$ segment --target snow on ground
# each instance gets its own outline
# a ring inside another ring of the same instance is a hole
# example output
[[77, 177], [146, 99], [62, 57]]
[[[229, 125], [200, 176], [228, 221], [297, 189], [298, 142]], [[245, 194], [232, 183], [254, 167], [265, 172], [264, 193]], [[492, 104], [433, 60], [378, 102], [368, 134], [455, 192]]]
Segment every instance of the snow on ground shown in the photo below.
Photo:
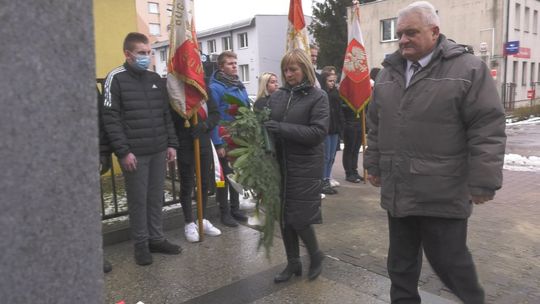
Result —
[[504, 169], [512, 171], [521, 171], [540, 172], [540, 157], [534, 156], [527, 157], [516, 154], [505, 154], [505, 160]]
[[506, 121], [506, 126], [525, 125], [532, 124], [536, 124], [540, 123], [540, 117], [533, 117], [526, 120], [514, 122], [512, 118], [507, 118]]

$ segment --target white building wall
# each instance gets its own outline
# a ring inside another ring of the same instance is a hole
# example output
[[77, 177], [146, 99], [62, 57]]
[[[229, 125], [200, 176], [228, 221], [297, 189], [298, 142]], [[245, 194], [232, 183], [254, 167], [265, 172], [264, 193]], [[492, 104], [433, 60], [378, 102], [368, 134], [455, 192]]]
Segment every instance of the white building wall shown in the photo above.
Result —
[[[166, 77], [167, 73], [167, 69], [168, 51], [169, 53], [168, 45], [164, 45], [159, 47], [153, 48], [154, 54], [154, 58], [155, 72], [159, 74], [162, 77]], [[165, 54], [164, 61], [161, 55], [162, 50]]]
[[[527, 91], [533, 88], [537, 90], [537, 97], [540, 89], [540, 72], [539, 68], [540, 64], [540, 36], [539, 19], [533, 25], [534, 19], [534, 11], [537, 11], [537, 19], [540, 18], [540, 1], [536, 0], [510, 0], [509, 41], [520, 41], [520, 48], [530, 48], [530, 58], [521, 58], [515, 55], [508, 56], [508, 70], [507, 81], [515, 84], [515, 100], [519, 103], [515, 106], [526, 105], [530, 104], [527, 98]], [[529, 15], [527, 19], [525, 12], [526, 8], [529, 8]], [[516, 4], [519, 4], [519, 13], [516, 9]], [[515, 15], [519, 14], [519, 18]], [[528, 26], [525, 22], [528, 21]]]
[[[271, 72], [277, 75], [281, 85], [283, 82], [281, 78], [280, 63], [282, 58], [285, 53], [286, 47], [286, 32], [288, 24], [288, 17], [284, 15], [282, 16], [257, 16], [257, 26], [259, 45], [258, 55], [259, 61], [257, 76], [258, 76], [265, 72]], [[306, 23], [311, 24], [311, 18], [306, 16]]]
[[[514, 71], [517, 76], [513, 99], [517, 101], [526, 99], [528, 89], [530, 89], [531, 63], [534, 63], [533, 80], [537, 82], [540, 76], [538, 71], [540, 64], [540, 29], [536, 29], [536, 34], [533, 33], [533, 14], [536, 9], [540, 16], [540, 0], [510, 0], [506, 1], [488, 0], [430, 0], [437, 10], [441, 20], [441, 33], [459, 43], [473, 46], [476, 55], [483, 57], [490, 68], [496, 76], [497, 87], [500, 94], [506, 77], [508, 83], [513, 81]], [[398, 49], [397, 41], [381, 42], [381, 20], [385, 19], [396, 18], [398, 10], [413, 2], [412, 0], [382, 0], [361, 5], [361, 23], [370, 67], [380, 67], [385, 55], [393, 52]], [[505, 59], [503, 54], [504, 44], [506, 40], [506, 14], [508, 1], [510, 1], [510, 11], [508, 41], [519, 40], [522, 47], [531, 48], [531, 59], [526, 59], [507, 56], [507, 74], [505, 78]], [[520, 3], [521, 16], [519, 30], [515, 29], [515, 3]], [[526, 19], [524, 15], [525, 7], [529, 7], [529, 31], [525, 33], [523, 24]], [[528, 74], [527, 84], [523, 85], [522, 74], [523, 62], [527, 62], [525, 66]], [[487, 47], [485, 54], [481, 54], [480, 49], [481, 43], [485, 43]], [[515, 61], [517, 70], [513, 71]], [[540, 23], [538, 19], [536, 26]]]

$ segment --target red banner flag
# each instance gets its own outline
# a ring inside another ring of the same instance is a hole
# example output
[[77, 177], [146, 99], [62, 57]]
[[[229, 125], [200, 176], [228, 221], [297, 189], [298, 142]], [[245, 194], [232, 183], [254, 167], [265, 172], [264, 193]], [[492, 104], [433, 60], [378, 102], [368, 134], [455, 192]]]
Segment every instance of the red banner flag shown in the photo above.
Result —
[[170, 48], [168, 65], [167, 86], [168, 91], [172, 108], [187, 120], [198, 111], [205, 119], [206, 115], [206, 111], [199, 111], [199, 109], [204, 109], [206, 105], [204, 101], [208, 99], [204, 77], [204, 72], [200, 57], [196, 35], [194, 16], [194, 5], [193, 0], [174, 0], [171, 22], [170, 39]]
[[290, 0], [290, 4], [288, 18], [289, 22], [288, 26], [287, 35], [286, 52], [297, 48], [302, 49], [309, 55], [310, 53], [309, 42], [308, 35], [303, 12], [301, 0]]
[[353, 110], [358, 115], [370, 100], [371, 93], [371, 89], [368, 64], [367, 63], [367, 55], [364, 46], [363, 36], [362, 36], [359, 17], [359, 5], [357, 4], [352, 7], [348, 7], [348, 44], [344, 58], [342, 74], [342, 79], [340, 83], [339, 91], [341, 96], [345, 101]]

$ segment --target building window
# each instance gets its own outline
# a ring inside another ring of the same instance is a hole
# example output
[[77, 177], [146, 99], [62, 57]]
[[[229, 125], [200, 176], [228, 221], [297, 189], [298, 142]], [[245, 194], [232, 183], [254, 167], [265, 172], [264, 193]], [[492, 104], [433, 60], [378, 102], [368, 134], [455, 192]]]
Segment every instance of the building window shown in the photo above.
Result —
[[524, 18], [524, 24], [523, 28], [525, 32], [529, 32], [529, 28], [530, 14], [530, 9], [529, 7], [525, 7]]
[[536, 64], [533, 62], [531, 62], [530, 73], [530, 82], [533, 87], [534, 87], [534, 86], [535, 78], [534, 80], [535, 72]]
[[515, 12], [514, 25], [514, 29], [516, 30], [520, 30], [521, 14], [521, 6], [519, 3], [515, 3]]
[[537, 78], [536, 79], [539, 85], [540, 83], [540, 62], [538, 62]]
[[538, 66], [537, 77], [537, 81], [540, 85], [540, 62], [538, 62]]
[[223, 37], [222, 40], [223, 51], [225, 51], [232, 50], [231, 39], [231, 37], [229, 36], [225, 37]]
[[242, 82], [249, 82], [249, 65], [239, 65], [240, 73], [239, 77]]
[[513, 83], [517, 84], [518, 70], [518, 63], [517, 61], [513, 61], [513, 68], [512, 79], [512, 83]]
[[149, 29], [150, 35], [155, 36], [159, 36], [160, 34], [160, 24], [158, 23], [150, 23], [149, 25]]
[[148, 2], [148, 12], [151, 14], [159, 14], [159, 4], [154, 2]]
[[538, 30], [538, 11], [536, 10], [534, 10], [533, 14], [532, 31], [533, 34], [537, 34]]
[[527, 84], [527, 62], [522, 62], [522, 80], [521, 84], [522, 86], [526, 86]]
[[166, 50], [164, 49], [159, 51], [160, 57], [160, 61], [163, 62], [167, 61]]
[[247, 48], [248, 46], [248, 38], [247, 33], [240, 33], [242, 34], [238, 34], [238, 42], [239, 48]]
[[167, 4], [167, 14], [170, 18], [172, 15], [173, 7], [170, 3], [168, 6]]
[[394, 41], [398, 40], [398, 38], [396, 34], [396, 24], [397, 18], [392, 18], [394, 19], [389, 19], [381, 20], [380, 25], [381, 23], [381, 41], [383, 42], [390, 41]]
[[198, 42], [198, 49], [201, 53], [202, 51], [202, 43], [200, 42]]
[[208, 54], [216, 53], [217, 49], [216, 48], [216, 41], [214, 40], [209, 40], [207, 43], [208, 50]]

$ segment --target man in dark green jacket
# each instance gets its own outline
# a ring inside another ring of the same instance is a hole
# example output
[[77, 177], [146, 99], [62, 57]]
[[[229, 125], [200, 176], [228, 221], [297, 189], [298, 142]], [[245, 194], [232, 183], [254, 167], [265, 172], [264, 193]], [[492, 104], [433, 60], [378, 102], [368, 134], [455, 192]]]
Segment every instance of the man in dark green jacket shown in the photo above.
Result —
[[478, 280], [473, 260], [466, 244], [467, 220], [472, 211], [472, 204], [481, 204], [493, 199], [495, 193], [502, 185], [502, 171], [506, 138], [504, 110], [487, 66], [467, 48], [446, 39], [439, 31], [439, 19], [433, 6], [426, 1], [412, 3], [398, 13], [397, 28], [400, 49], [383, 61], [384, 68], [378, 76], [368, 114], [369, 134], [364, 166], [368, 170], [370, 183], [381, 188], [381, 205], [388, 213], [390, 236], [388, 259], [388, 270], [392, 285], [390, 294], [393, 303], [421, 303], [417, 288], [422, 262], [422, 248], [433, 268], [445, 285], [465, 303], [484, 303], [485, 297]]

